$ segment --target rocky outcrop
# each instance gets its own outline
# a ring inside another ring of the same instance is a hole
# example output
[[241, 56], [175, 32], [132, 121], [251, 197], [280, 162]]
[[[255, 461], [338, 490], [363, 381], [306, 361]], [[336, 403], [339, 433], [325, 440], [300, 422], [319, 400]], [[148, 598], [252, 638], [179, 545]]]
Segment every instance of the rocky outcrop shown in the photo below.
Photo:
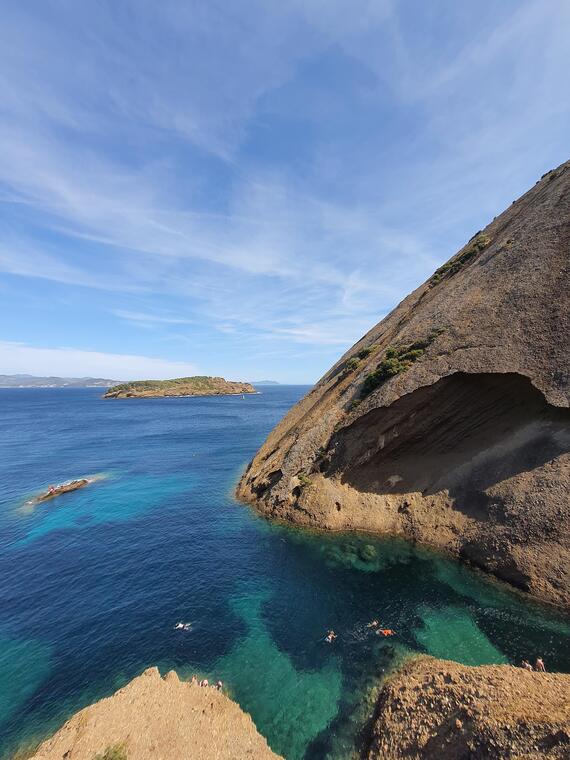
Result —
[[248, 468], [238, 486], [238, 495], [269, 516], [331, 530], [356, 529], [405, 537], [455, 554], [547, 601], [570, 607], [570, 162], [549, 173], [484, 230], [478, 233], [448, 262], [357, 343], [289, 413], [273, 431]]
[[148, 398], [186, 396], [201, 396], [238, 395], [256, 392], [254, 387], [249, 383], [237, 381], [228, 381], [221, 377], [197, 376], [155, 381], [150, 380], [136, 381], [113, 386], [106, 391], [102, 398]]
[[558, 760], [570, 757], [570, 675], [534, 673], [510, 666], [489, 666], [471, 667], [423, 657], [409, 663], [387, 682], [380, 694], [373, 726], [370, 747], [364, 756], [371, 760], [479, 760], [537, 760], [547, 758]]
[[251, 718], [226, 696], [217, 690], [181, 681], [173, 670], [162, 679], [157, 668], [150, 668], [112, 696], [102, 700], [78, 712], [50, 739], [41, 745], [31, 760], [90, 760], [106, 756], [134, 760], [180, 760], [184, 758], [199, 758], [203, 760], [234, 760], [238, 758], [250, 758], [254, 760], [274, 760], [278, 758], [269, 748], [264, 738], [258, 734]]

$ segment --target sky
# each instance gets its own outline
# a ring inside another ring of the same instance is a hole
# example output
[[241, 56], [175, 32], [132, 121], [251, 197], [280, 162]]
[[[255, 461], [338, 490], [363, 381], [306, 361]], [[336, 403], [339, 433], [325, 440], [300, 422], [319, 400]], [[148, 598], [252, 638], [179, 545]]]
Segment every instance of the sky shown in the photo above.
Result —
[[313, 383], [355, 342], [466, 241], [546, 172], [569, 158], [570, 3], [566, 0], [280, 0], [120, 0], [0, 0], [0, 373], [106, 377], [120, 380], [206, 374], [234, 379]]

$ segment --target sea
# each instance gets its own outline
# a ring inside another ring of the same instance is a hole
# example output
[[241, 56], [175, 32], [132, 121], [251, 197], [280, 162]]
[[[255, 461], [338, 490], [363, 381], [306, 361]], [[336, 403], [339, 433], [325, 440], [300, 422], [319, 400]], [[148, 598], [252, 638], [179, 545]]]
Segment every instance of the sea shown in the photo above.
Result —
[[[365, 739], [379, 684], [394, 667], [416, 652], [470, 664], [513, 663], [542, 656], [549, 670], [570, 671], [570, 621], [464, 566], [398, 540], [355, 535], [317, 533], [268, 522], [234, 498], [235, 485], [248, 462], [273, 426], [309, 388], [300, 386], [265, 386], [259, 395], [217, 397], [103, 400], [100, 389], [0, 389], [0, 759], [45, 738], [79, 709], [115, 691], [149, 666], [224, 682], [225, 691], [248, 712], [275, 752], [290, 760], [351, 758]], [[86, 476], [95, 478], [90, 486], [34, 507], [25, 503], [50, 484]], [[367, 625], [375, 619], [395, 636], [379, 636]], [[324, 640], [329, 628], [339, 635], [332, 645]]]

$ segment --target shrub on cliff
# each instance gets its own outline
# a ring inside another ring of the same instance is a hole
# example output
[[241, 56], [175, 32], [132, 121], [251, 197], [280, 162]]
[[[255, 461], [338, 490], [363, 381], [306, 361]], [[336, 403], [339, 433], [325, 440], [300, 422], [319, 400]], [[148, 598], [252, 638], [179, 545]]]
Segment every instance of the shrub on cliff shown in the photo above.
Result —
[[93, 756], [92, 760], [128, 760], [126, 750], [124, 744], [117, 744], [113, 745], [110, 745], [105, 749], [103, 753], [99, 753]]
[[491, 238], [485, 234], [478, 233], [468, 244], [464, 249], [443, 265], [439, 267], [429, 281], [430, 287], [434, 287], [445, 277], [454, 275], [457, 272], [471, 259], [486, 248], [491, 242]]
[[383, 360], [378, 364], [377, 368], [366, 376], [362, 389], [361, 395], [366, 396], [387, 380], [405, 371], [416, 361], [425, 354], [426, 349], [436, 338], [443, 331], [440, 329], [435, 329], [430, 331], [427, 337], [402, 347], [398, 348], [389, 345], [385, 351]]

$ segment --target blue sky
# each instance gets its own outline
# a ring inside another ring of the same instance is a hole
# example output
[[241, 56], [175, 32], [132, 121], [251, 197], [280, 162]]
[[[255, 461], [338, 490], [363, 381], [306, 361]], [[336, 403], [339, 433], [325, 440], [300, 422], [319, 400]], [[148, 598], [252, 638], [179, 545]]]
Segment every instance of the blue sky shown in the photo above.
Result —
[[233, 379], [274, 379], [284, 382], [313, 382], [351, 345], [470, 237], [548, 170], [569, 157], [570, 4], [565, 0], [374, 0], [300, 0], [232, 2], [177, 0], [2, 0], [0, 48], [0, 373], [95, 375], [121, 379], [217, 373]]

